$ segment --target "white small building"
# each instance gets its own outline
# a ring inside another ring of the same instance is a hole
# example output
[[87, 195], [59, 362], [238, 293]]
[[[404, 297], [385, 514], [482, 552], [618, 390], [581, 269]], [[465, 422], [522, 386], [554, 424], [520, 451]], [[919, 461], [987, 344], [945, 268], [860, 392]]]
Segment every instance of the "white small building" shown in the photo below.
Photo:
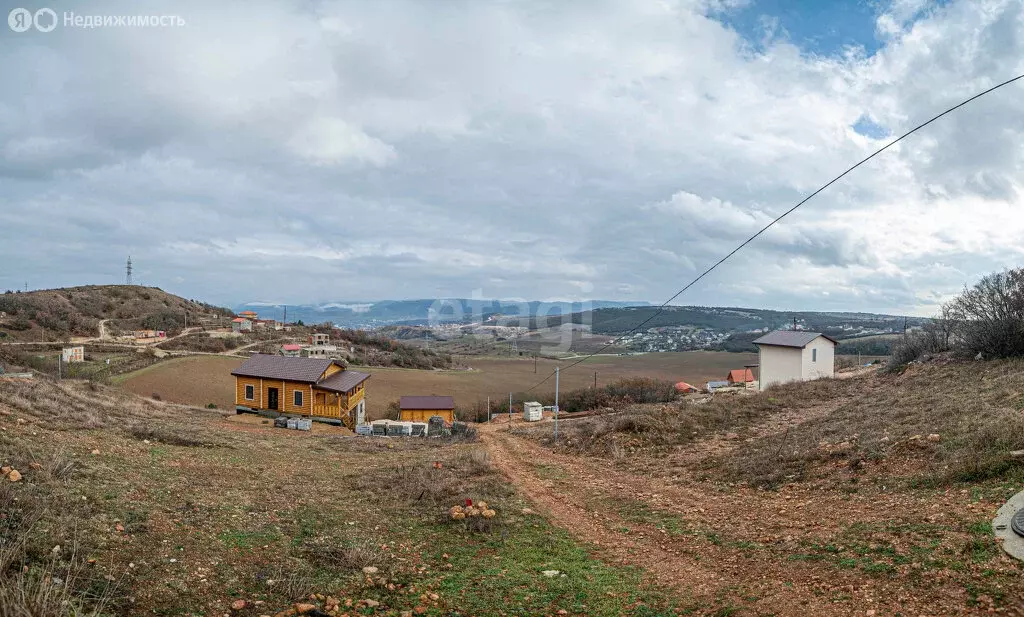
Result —
[[759, 364], [758, 377], [759, 389], [763, 390], [775, 384], [797, 381], [806, 381], [834, 375], [835, 349], [838, 343], [835, 339], [819, 333], [802, 331], [774, 331], [753, 341], [759, 351]]
[[331, 345], [318, 344], [316, 345], [310, 345], [301, 348], [300, 357], [318, 358], [335, 358], [338, 354], [337, 346]]
[[523, 407], [523, 419], [528, 422], [539, 421], [543, 419], [543, 407], [541, 403], [537, 402], [524, 402]]
[[73, 347], [63, 348], [61, 357], [64, 363], [84, 362], [84, 346], [75, 346]]

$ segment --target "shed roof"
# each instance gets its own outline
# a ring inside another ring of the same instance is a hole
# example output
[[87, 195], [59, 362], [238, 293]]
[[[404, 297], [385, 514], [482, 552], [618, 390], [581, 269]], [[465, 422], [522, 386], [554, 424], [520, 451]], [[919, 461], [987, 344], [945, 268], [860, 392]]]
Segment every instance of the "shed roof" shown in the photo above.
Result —
[[400, 399], [400, 409], [449, 410], [454, 409], [454, 399], [450, 396], [402, 396]]
[[233, 322], [238, 323], [249, 321], [248, 319], [241, 317], [237, 317], [232, 320]]
[[323, 389], [336, 392], [346, 392], [363, 382], [371, 376], [368, 374], [350, 370], [346, 370], [334, 374], [316, 383], [315, 387], [319, 389]]
[[753, 372], [748, 368], [746, 369], [735, 369], [731, 370], [728, 376], [728, 380], [735, 382], [754, 382]]
[[675, 389], [678, 391], [694, 391], [699, 389], [686, 382], [680, 381], [675, 384]]
[[836, 339], [820, 333], [812, 332], [780, 330], [769, 333], [753, 341], [754, 345], [768, 345], [799, 348], [805, 347], [816, 338], [823, 337], [835, 344], [839, 344]]
[[335, 361], [324, 358], [307, 358], [260, 354], [255, 354], [248, 359], [237, 369], [231, 375], [276, 379], [309, 383], [316, 383], [324, 372]]
[[302, 349], [302, 346], [298, 344], [286, 344], [282, 346], [282, 349], [286, 351], [298, 351]]

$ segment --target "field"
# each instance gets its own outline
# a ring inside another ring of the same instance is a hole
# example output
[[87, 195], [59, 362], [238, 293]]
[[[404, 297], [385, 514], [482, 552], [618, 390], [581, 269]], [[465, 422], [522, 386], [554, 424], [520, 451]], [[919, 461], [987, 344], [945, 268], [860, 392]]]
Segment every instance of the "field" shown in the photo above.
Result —
[[[418, 394], [453, 395], [459, 406], [469, 406], [490, 396], [492, 400], [507, 399], [509, 392], [524, 392], [559, 366], [567, 366], [572, 360], [538, 359], [534, 373], [534, 359], [524, 358], [462, 357], [458, 361], [470, 366], [472, 370], [434, 371], [377, 367], [352, 367], [372, 375], [366, 390], [367, 409], [371, 418], [381, 417], [388, 404], [403, 395]], [[714, 379], [724, 379], [729, 370], [756, 362], [756, 355], [721, 352], [686, 352], [620, 356], [596, 356], [564, 372], [559, 379], [562, 391], [593, 385], [595, 371], [599, 385], [625, 377], [646, 376], [698, 384]], [[156, 392], [163, 400], [204, 407], [211, 402], [221, 409], [233, 409], [234, 381], [229, 372], [241, 364], [242, 359], [214, 356], [195, 356], [169, 360], [117, 379], [118, 383], [131, 392], [147, 397]], [[533, 392], [541, 394], [554, 392], [554, 377]]]
[[[479, 440], [349, 437], [342, 429], [318, 425], [309, 434], [272, 428], [265, 419], [138, 398], [111, 387], [80, 381], [0, 380], [0, 465], [18, 469], [19, 481], [0, 480], [0, 615], [227, 615], [241, 617], [311, 615], [469, 617], [545, 615], [667, 617], [671, 615], [1024, 615], [1024, 568], [1001, 551], [990, 526], [995, 511], [1024, 485], [1024, 463], [1012, 453], [1023, 448], [1024, 361], [954, 363], [942, 361], [908, 367], [901, 375], [864, 370], [848, 378], [790, 384], [759, 393], [627, 407], [618, 413], [564, 420], [556, 442], [550, 421], [479, 424]], [[496, 518], [452, 519], [447, 509], [466, 498], [496, 509]], [[219, 367], [182, 360], [142, 372], [184, 371], [213, 373]], [[493, 376], [510, 367], [496, 360], [487, 366]]]
[[219, 409], [234, 409], [234, 379], [229, 373], [243, 363], [244, 359], [214, 355], [197, 355], [169, 359], [135, 372], [114, 377], [111, 381], [132, 393], [147, 397], [157, 394], [161, 400], [203, 407], [213, 402]]

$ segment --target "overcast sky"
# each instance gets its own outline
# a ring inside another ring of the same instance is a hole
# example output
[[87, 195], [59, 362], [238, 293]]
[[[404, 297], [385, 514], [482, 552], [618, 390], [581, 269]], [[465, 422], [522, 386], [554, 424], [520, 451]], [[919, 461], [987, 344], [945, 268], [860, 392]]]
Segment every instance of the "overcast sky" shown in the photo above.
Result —
[[[1024, 14], [1019, 0], [928, 3], [915, 0], [856, 2], [465, 0], [319, 2], [23, 2], [4, 6], [53, 7], [59, 22], [52, 32], [0, 30], [0, 289], [122, 282], [127, 255], [135, 262], [135, 281], [218, 303], [469, 297], [642, 300], [659, 303], [777, 214], [892, 137], [961, 99], [1024, 71]], [[935, 305], [984, 273], [1024, 264], [1024, 82], [1016, 83], [931, 126], [819, 195], [675, 303], [930, 314]], [[64, 23], [66, 10], [81, 16], [127, 16], [179, 16], [184, 25], [84, 28]]]

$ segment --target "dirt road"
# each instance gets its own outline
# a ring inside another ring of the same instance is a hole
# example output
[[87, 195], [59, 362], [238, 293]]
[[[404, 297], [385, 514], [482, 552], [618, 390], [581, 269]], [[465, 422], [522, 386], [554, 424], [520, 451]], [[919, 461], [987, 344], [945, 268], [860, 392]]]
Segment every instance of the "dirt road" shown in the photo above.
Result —
[[[852, 494], [797, 485], [774, 492], [704, 483], [688, 478], [660, 478], [637, 474], [612, 461], [560, 454], [508, 432], [504, 427], [484, 426], [480, 434], [495, 463], [549, 518], [581, 539], [597, 544], [600, 559], [642, 567], [662, 584], [679, 589], [699, 614], [862, 615], [901, 613], [905, 615], [961, 614], [972, 600], [964, 586], [941, 576], [923, 578], [920, 564], [908, 563], [891, 568], [883, 562], [830, 559], [830, 550], [838, 556], [861, 539], [862, 529], [870, 530], [866, 554], [891, 552], [911, 538], [896, 531], [942, 518], [947, 511], [987, 518], [987, 506], [968, 504], [969, 498], [957, 492], [926, 499], [913, 495], [870, 489]], [[929, 550], [940, 553], [947, 542], [953, 554], [963, 551], [959, 524], [950, 518], [947, 530], [940, 523]]]

